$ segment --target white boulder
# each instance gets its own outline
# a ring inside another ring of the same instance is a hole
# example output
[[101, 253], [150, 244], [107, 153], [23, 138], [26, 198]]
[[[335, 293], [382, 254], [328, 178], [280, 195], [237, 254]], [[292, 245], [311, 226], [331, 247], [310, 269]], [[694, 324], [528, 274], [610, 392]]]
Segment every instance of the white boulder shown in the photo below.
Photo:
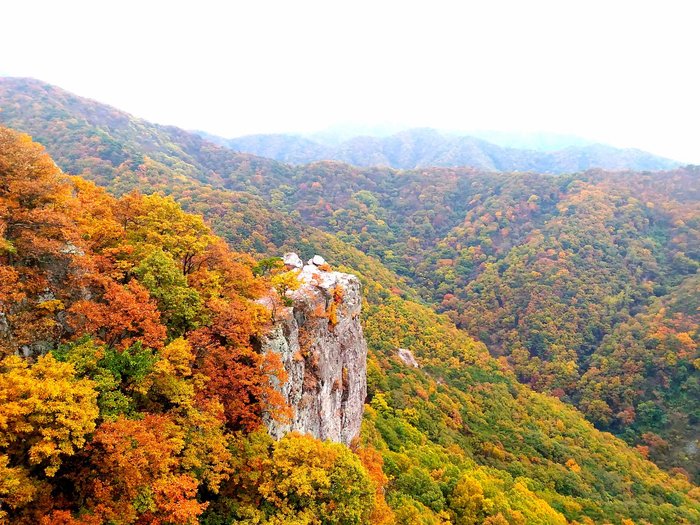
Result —
[[282, 259], [285, 266], [291, 269], [300, 269], [303, 267], [303, 263], [301, 259], [295, 252], [284, 253]]

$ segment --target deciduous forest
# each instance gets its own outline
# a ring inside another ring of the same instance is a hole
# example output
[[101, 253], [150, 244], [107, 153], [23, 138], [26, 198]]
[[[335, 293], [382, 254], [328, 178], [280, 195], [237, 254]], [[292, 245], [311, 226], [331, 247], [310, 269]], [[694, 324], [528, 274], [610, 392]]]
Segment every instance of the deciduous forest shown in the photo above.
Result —
[[[358, 168], [330, 160], [298, 167], [226, 149], [180, 129], [156, 125], [37, 81], [0, 78], [0, 252], [0, 521], [23, 524], [224, 524], [233, 523], [615, 524], [700, 523], [698, 435], [700, 414], [700, 279], [700, 169], [691, 166], [662, 172], [490, 173], [471, 168]], [[363, 285], [362, 325], [368, 346], [367, 395], [362, 431], [350, 447], [295, 433], [274, 441], [265, 431], [264, 418], [287, 419], [290, 413], [274, 384], [287, 380], [284, 368], [274, 354], [261, 352], [259, 342], [273, 322], [261, 298], [284, 302], [283, 271], [275, 258], [290, 250], [308, 258], [320, 252], [335, 269], [357, 275]], [[401, 359], [397, 349], [410, 349], [417, 367]]]

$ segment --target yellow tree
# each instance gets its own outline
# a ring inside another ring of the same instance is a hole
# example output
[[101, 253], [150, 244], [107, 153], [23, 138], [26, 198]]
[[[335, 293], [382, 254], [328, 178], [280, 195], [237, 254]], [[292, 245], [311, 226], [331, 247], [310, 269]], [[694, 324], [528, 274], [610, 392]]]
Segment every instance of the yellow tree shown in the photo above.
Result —
[[118, 215], [126, 228], [129, 241], [138, 246], [142, 252], [146, 253], [150, 251], [149, 247], [156, 247], [171, 255], [181, 266], [183, 274], [188, 275], [196, 269], [195, 261], [197, 256], [203, 253], [207, 247], [215, 242], [215, 238], [201, 216], [188, 214], [171, 198], [155, 194], [150, 196], [130, 195], [120, 201]]
[[95, 429], [95, 421], [98, 415], [97, 394], [90, 379], [76, 379], [72, 364], [57, 362], [50, 354], [40, 357], [33, 366], [18, 356], [9, 356], [0, 363], [0, 523], [10, 515], [12, 522], [19, 522], [16, 518], [26, 511], [34, 515], [42, 513], [47, 502], [46, 497], [49, 491], [48, 481], [56, 474], [65, 459], [76, 454], [85, 445], [87, 435]]
[[320, 525], [326, 523], [353, 525], [369, 524], [375, 505], [375, 485], [358, 457], [342, 444], [319, 441], [309, 436], [292, 433], [275, 442], [264, 432], [257, 432], [238, 443], [239, 448], [234, 455], [234, 467], [233, 482], [227, 486], [226, 495], [238, 500], [236, 515], [226, 517], [247, 520], [243, 522], [270, 524], [294, 523], [300, 525]]
[[53, 476], [60, 466], [63, 457], [75, 454], [85, 443], [86, 435], [94, 430], [98, 411], [96, 400], [97, 394], [93, 387], [94, 383], [88, 379], [75, 379], [73, 365], [56, 361], [51, 354], [41, 356], [33, 366], [19, 356], [6, 357], [0, 364], [0, 447], [11, 459], [12, 465], [42, 465], [47, 476]]

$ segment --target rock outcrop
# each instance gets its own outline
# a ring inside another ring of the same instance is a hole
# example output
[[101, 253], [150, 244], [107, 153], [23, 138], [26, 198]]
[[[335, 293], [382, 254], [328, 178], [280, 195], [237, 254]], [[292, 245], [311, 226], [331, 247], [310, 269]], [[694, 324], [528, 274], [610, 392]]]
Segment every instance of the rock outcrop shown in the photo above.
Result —
[[397, 354], [404, 364], [416, 368], [420, 367], [418, 362], [413, 354], [410, 350], [402, 348], [397, 348]]
[[303, 263], [300, 257], [295, 253], [285, 253], [282, 259], [285, 266], [290, 269], [300, 269], [303, 267]]
[[[287, 423], [268, 420], [267, 425], [271, 435], [279, 437], [292, 430], [308, 433], [318, 438], [349, 444], [359, 432], [366, 395], [366, 367], [367, 347], [360, 322], [361, 298], [360, 282], [355, 276], [328, 270], [323, 258], [316, 256], [299, 271], [300, 288], [286, 292], [292, 306], [278, 306], [274, 312], [275, 320], [273, 330], [263, 342], [263, 350], [279, 353], [288, 375], [287, 383], [278, 386], [293, 410], [292, 419]], [[293, 269], [298, 258], [295, 254], [285, 254], [284, 261]]]

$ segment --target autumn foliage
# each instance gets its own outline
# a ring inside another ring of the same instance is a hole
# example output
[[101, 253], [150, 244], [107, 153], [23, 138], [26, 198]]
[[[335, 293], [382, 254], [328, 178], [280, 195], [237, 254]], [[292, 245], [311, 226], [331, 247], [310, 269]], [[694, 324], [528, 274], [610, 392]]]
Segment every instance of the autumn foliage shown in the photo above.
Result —
[[[236, 442], [262, 426], [263, 417], [286, 418], [290, 411], [271, 379], [287, 380], [277, 354], [260, 354], [257, 342], [269, 325], [270, 313], [255, 301], [273, 287], [268, 277], [253, 276], [254, 259], [232, 251], [211, 233], [201, 217], [186, 214], [172, 199], [158, 195], [144, 196], [133, 192], [117, 200], [83, 179], [66, 177], [39, 146], [25, 136], [0, 127], [0, 503], [0, 523], [35, 524], [196, 524], [214, 501], [234, 484]], [[354, 455], [338, 445], [327, 461], [339, 454], [355, 467], [358, 478], [350, 480], [365, 490], [365, 470]], [[297, 446], [326, 449], [312, 438], [289, 437], [292, 456]], [[365, 522], [373, 503], [361, 494]], [[324, 496], [327, 505], [335, 505], [336, 492]], [[285, 515], [308, 512], [280, 506]]]
[[[330, 455], [290, 436], [284, 448], [300, 453], [292, 468], [262, 474], [272, 457], [284, 457], [268, 438], [248, 430], [259, 423], [262, 406], [276, 404], [259, 370], [276, 368], [256, 353], [256, 335], [265, 324], [253, 302], [273, 285], [264, 272], [253, 278], [254, 261], [211, 236], [199, 217], [183, 213], [174, 201], [206, 220], [234, 249], [265, 258], [293, 249], [305, 257], [319, 253], [360, 273], [367, 301], [363, 323], [371, 354], [368, 369], [369, 400], [358, 454], [371, 480], [375, 502], [369, 522], [522, 524], [527, 523], [698, 523], [700, 518], [697, 457], [693, 444], [698, 429], [698, 272], [698, 167], [656, 173], [610, 173], [598, 171], [557, 176], [528, 173], [481, 173], [469, 168], [361, 169], [331, 161], [296, 167], [225, 150], [177, 128], [156, 126], [35, 81], [0, 81], [0, 119], [39, 137], [61, 167], [124, 196], [117, 200], [86, 180], [65, 178], [35, 144], [8, 131], [2, 135], [0, 199], [0, 348], [4, 356], [20, 354], [30, 369], [44, 353], [72, 366], [74, 377], [60, 383], [74, 390], [82, 379], [92, 381], [99, 413], [78, 453], [54, 455], [60, 466], [52, 477], [45, 474], [50, 458], [29, 466], [26, 449], [0, 449], [0, 509], [12, 523], [102, 524], [99, 513], [118, 508], [137, 520], [174, 519], [159, 497], [159, 480], [194, 477], [199, 485], [193, 501], [185, 478], [172, 483], [171, 503], [207, 525], [246, 520], [261, 523], [303, 522], [304, 514], [270, 488], [289, 472], [317, 472], [311, 449], [326, 461]], [[127, 484], [114, 477], [102, 510], [96, 509], [93, 484], [75, 485], [68, 473], [99, 471], [83, 451], [104, 425], [141, 420], [148, 416], [164, 417], [180, 429], [185, 446], [172, 448], [178, 467], [144, 473], [137, 502], [118, 497]], [[116, 285], [124, 294], [114, 319], [136, 312], [126, 329], [108, 319], [109, 290]], [[420, 367], [405, 366], [396, 355], [396, 348], [410, 348]], [[295, 496], [308, 486], [299, 475], [284, 487]], [[331, 507], [349, 500], [335, 501], [316, 485], [314, 494]], [[143, 292], [150, 300], [135, 306], [127, 299]], [[363, 506], [350, 520], [363, 520], [368, 514]], [[400, 299], [419, 296], [425, 305]], [[21, 200], [19, 190], [35, 197]]]

